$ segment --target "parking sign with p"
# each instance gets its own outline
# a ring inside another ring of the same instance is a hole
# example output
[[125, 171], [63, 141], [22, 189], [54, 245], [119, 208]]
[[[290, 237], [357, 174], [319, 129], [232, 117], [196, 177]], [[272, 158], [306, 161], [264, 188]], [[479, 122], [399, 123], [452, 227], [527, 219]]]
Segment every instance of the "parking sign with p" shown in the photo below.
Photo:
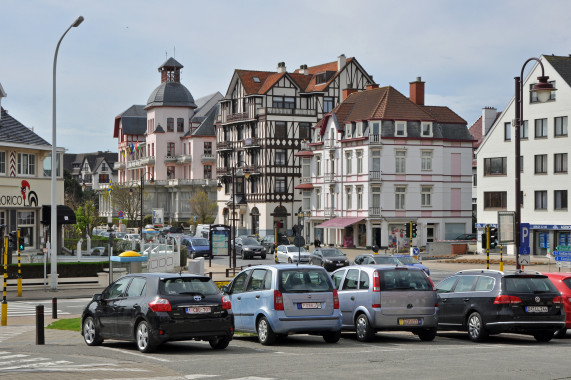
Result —
[[520, 246], [529, 246], [530, 236], [529, 238], [530, 230], [530, 224], [528, 223], [521, 223], [520, 226]]

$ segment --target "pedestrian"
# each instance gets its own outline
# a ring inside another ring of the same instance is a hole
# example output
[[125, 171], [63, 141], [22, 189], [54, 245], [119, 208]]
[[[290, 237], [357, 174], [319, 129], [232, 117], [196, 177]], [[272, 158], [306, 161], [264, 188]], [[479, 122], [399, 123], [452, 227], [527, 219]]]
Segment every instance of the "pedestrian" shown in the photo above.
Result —
[[317, 248], [319, 248], [321, 243], [318, 237], [316, 236], [314, 243], [314, 246]]

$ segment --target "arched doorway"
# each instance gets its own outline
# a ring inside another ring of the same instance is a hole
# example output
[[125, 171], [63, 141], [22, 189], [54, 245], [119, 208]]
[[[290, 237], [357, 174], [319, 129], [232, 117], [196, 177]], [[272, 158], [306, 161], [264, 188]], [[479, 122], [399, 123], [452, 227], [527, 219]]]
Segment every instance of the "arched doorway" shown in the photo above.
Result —
[[271, 214], [273, 217], [273, 227], [275, 230], [276, 228], [278, 233], [281, 233], [287, 236], [287, 218], [288, 214], [286, 209], [284, 206], [280, 205], [275, 208], [273, 213]]
[[257, 207], [253, 207], [250, 214], [251, 215], [251, 219], [252, 233], [254, 235], [259, 236], [259, 223], [260, 215], [259, 211]]

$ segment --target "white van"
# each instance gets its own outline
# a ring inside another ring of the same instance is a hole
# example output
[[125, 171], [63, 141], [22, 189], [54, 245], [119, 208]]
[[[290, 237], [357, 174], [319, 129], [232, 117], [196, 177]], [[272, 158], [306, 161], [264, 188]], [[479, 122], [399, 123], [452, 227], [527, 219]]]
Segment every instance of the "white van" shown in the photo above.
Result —
[[195, 237], [199, 237], [209, 239], [210, 225], [211, 224], [198, 224], [196, 228]]

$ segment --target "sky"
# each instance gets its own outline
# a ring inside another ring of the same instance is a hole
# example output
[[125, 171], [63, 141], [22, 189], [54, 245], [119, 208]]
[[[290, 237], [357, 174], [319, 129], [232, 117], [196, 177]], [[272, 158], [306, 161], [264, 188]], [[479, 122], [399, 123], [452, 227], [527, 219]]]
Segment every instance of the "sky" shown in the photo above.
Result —
[[410, 83], [420, 76], [425, 83], [425, 105], [448, 106], [471, 125], [481, 116], [483, 107], [505, 108], [514, 93], [514, 77], [519, 76], [526, 59], [544, 54], [571, 55], [571, 33], [569, 29], [571, 1], [487, 0], [470, 1], [450, 0], [290, 0], [213, 0], [209, 1], [175, 0], [164, 1], [148, 0], [0, 0], [0, 83], [7, 94], [1, 105], [15, 118], [52, 144], [53, 64], [57, 42], [78, 16], [86, 18], [83, 23], [66, 34], [59, 49], [56, 68], [57, 132], [56, 145], [74, 154], [104, 150], [117, 151], [117, 139], [113, 138], [114, 118], [134, 104], [144, 105], [152, 91], [161, 83], [158, 68], [169, 57], [175, 57], [184, 67], [180, 79], [196, 99], [218, 91], [225, 95], [235, 69], [274, 71], [282, 60], [290, 73], [304, 63], [310, 66], [335, 61], [340, 54], [356, 58], [380, 86], [390, 85], [408, 97]]

